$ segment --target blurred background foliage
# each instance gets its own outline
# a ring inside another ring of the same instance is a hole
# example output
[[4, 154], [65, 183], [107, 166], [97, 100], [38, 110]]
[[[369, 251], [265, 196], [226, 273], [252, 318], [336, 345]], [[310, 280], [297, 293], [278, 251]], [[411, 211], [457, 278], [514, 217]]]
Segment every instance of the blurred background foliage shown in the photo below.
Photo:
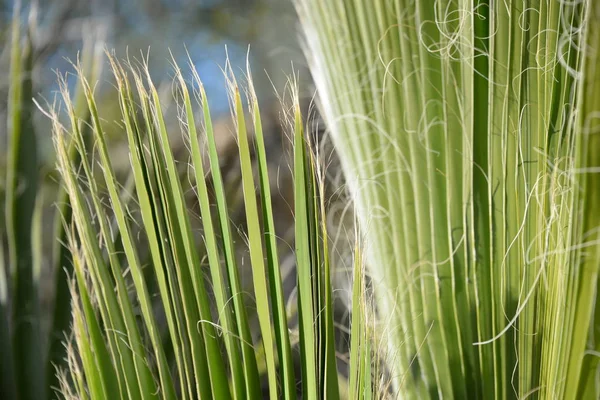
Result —
[[[52, 102], [57, 90], [56, 71], [72, 71], [70, 62], [75, 60], [85, 40], [94, 40], [105, 43], [106, 48], [115, 50], [117, 57], [138, 57], [149, 52], [149, 66], [155, 81], [165, 80], [164, 90], [170, 98], [171, 52], [176, 62], [187, 64], [187, 52], [193, 64], [203, 78], [215, 113], [229, 113], [222, 69], [226, 53], [234, 66], [244, 65], [247, 57], [255, 74], [255, 85], [259, 96], [265, 104], [274, 100], [273, 87], [282, 88], [293, 63], [295, 69], [303, 70], [305, 66], [298, 42], [296, 17], [291, 1], [265, 0], [203, 0], [199, 1], [131, 0], [42, 0], [35, 2], [22, 1], [21, 18], [31, 33], [33, 68], [33, 93]], [[110, 74], [104, 68], [97, 91], [105, 118], [110, 121], [118, 109]], [[9, 44], [10, 22], [15, 0], [2, 0], [0, 12], [0, 43]], [[50, 135], [39, 132], [41, 162], [52, 164]], [[8, 86], [8, 75], [3, 73], [0, 77], [0, 118], [5, 121]], [[0, 68], [7, 72], [9, 60], [9, 46], [1, 45]], [[35, 126], [43, 132], [47, 121], [40, 113], [34, 113]], [[4, 123], [0, 127], [0, 146], [6, 147], [6, 127]], [[74, 84], [76, 80], [71, 75], [70, 82]]]

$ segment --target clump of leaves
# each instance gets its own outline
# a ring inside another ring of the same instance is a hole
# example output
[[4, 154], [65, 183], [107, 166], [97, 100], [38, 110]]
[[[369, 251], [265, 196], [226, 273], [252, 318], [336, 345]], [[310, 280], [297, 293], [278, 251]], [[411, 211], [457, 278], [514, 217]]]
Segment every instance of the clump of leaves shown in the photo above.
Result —
[[[250, 79], [247, 92], [254, 142], [248, 139], [247, 117], [238, 85], [230, 72], [229, 88], [239, 150], [250, 264], [254, 293], [242, 291], [234, 242], [208, 103], [199, 75], [192, 68], [192, 82], [188, 84], [175, 65], [181, 129], [189, 146], [194, 189], [200, 207], [202, 242], [196, 242], [164, 120], [159, 97], [144, 63], [125, 66], [109, 56], [116, 82], [134, 181], [135, 213], [123, 200], [124, 194], [115, 176], [92, 88], [83, 75], [79, 75], [90, 113], [93, 146], [85, 146], [81, 121], [75, 114], [65, 82], [61, 81], [64, 104], [71, 121], [63, 126], [56, 111], [51, 112], [59, 168], [72, 208], [72, 222], [67, 229], [75, 274], [73, 293], [74, 336], [70, 346], [68, 371], [61, 371], [62, 391], [66, 397], [89, 398], [235, 398], [260, 398], [264, 389], [270, 398], [295, 398], [298, 391], [308, 398], [339, 398], [340, 390], [334, 345], [331, 277], [321, 173], [306, 141], [297, 95], [293, 105], [293, 147], [295, 244], [298, 302], [298, 333], [291, 333], [285, 308], [260, 110]], [[352, 348], [350, 371], [342, 386], [353, 397], [373, 391], [367, 326], [364, 322], [362, 270], [358, 259], [355, 276]], [[150, 251], [150, 260], [143, 260], [133, 225], [137, 223]], [[252, 336], [249, 326], [249, 315], [255, 308], [260, 328], [259, 340]], [[256, 146], [259, 179], [254, 177], [249, 146]], [[81, 158], [81, 169], [74, 164], [67, 150], [72, 144]], [[301, 375], [294, 371], [293, 352], [300, 352]], [[165, 330], [157, 320], [158, 310], [166, 320]], [[158, 294], [149, 292], [150, 280], [156, 283]], [[212, 208], [211, 189], [215, 193], [216, 211]], [[202, 151], [202, 139], [206, 140], [208, 152]], [[207, 187], [207, 174], [215, 187]]]
[[600, 254], [599, 172], [600, 52], [600, 3], [591, 0], [571, 1], [404, 0], [346, 1], [297, 0], [306, 40], [306, 51], [319, 94], [322, 111], [342, 163], [366, 243], [367, 268], [373, 280], [373, 290], [384, 327], [380, 332], [388, 344], [388, 366], [392, 372], [394, 391], [408, 398], [596, 398], [598, 393], [599, 307], [596, 300]]

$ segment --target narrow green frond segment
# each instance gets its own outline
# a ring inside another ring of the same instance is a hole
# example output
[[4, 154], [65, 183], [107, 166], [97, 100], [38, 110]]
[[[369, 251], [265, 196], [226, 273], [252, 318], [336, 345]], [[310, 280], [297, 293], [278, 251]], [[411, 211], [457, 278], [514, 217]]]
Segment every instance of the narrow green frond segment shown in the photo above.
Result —
[[118, 389], [117, 377], [100, 325], [89, 297], [82, 261], [78, 254], [74, 254], [73, 260], [75, 276], [81, 297], [82, 311], [76, 303], [78, 298], [74, 298], [73, 309], [75, 316], [74, 324], [78, 342], [80, 355], [81, 355], [92, 398], [106, 398], [117, 393], [126, 394]]
[[[0, 246], [0, 337], [2, 349], [0, 361], [0, 384], [3, 392], [16, 397], [16, 391], [13, 364], [13, 358], [11, 339], [9, 323], [11, 314], [8, 299], [8, 284], [6, 270], [7, 266], [5, 261], [4, 246]], [[0, 234], [0, 243], [4, 240], [3, 234]]]
[[366, 385], [368, 382], [365, 369], [365, 361], [371, 362], [370, 355], [366, 354], [367, 348], [366, 320], [363, 308], [365, 304], [363, 284], [363, 279], [364, 269], [362, 263], [362, 256], [357, 243], [354, 252], [354, 258], [352, 286], [352, 297], [350, 345], [349, 380], [349, 394], [348, 398], [360, 398], [367, 388]]
[[313, 262], [311, 251], [310, 234], [311, 215], [309, 213], [310, 202], [314, 200], [314, 194], [309, 186], [306, 175], [308, 168], [308, 163], [304, 138], [302, 122], [299, 109], [295, 109], [294, 118], [294, 185], [295, 249], [298, 279], [297, 283], [298, 291], [298, 309], [300, 336], [300, 348], [302, 360], [302, 385], [303, 393], [317, 395], [319, 392], [317, 372], [318, 353], [315, 305], [313, 299], [314, 284], [317, 280], [314, 270], [316, 266]]
[[598, 177], [600, 170], [600, 84], [600, 4], [591, 2], [588, 6], [588, 23], [582, 40], [585, 44], [581, 78], [585, 89], [579, 92], [578, 103], [580, 107], [575, 129], [580, 137], [576, 147], [577, 160], [584, 173], [580, 177], [579, 181], [582, 189], [579, 193], [578, 200], [584, 203], [578, 219], [585, 237], [584, 248], [579, 255], [581, 262], [579, 279], [574, 288], [573, 299], [577, 306], [573, 317], [575, 326], [586, 326], [593, 324], [588, 337], [588, 332], [580, 330], [573, 332], [567, 376], [566, 391], [568, 398], [592, 398], [598, 395], [597, 371], [600, 364], [597, 356], [600, 349], [600, 335], [597, 322], [600, 315], [600, 306], [597, 302], [597, 296], [600, 262], [600, 229], [600, 206], [600, 183]]
[[271, 313], [268, 290], [267, 274], [263, 249], [263, 237], [259, 220], [259, 212], [256, 189], [253, 176], [253, 167], [251, 162], [249, 145], [243, 106], [238, 87], [234, 81], [233, 86], [234, 107], [237, 126], [237, 134], [241, 167], [243, 193], [248, 233], [248, 240], [255, 298], [263, 345], [266, 360], [269, 385], [269, 395], [272, 400], [278, 399], [275, 352], [276, 348], [271, 320]]
[[[259, 181], [260, 187], [259, 191], [262, 209], [262, 219], [264, 226], [266, 261], [267, 265], [274, 331], [277, 343], [278, 363], [281, 373], [281, 395], [286, 399], [296, 399], [296, 389], [288, 326], [288, 319], [285, 308], [285, 298], [280, 268], [272, 203], [270, 182], [262, 123], [257, 99], [250, 79], [250, 94], [249, 102], [253, 121], [256, 151], [258, 162]], [[249, 70], [247, 76], [251, 76]]]
[[44, 365], [39, 359], [42, 352], [41, 330], [38, 299], [38, 285], [34, 271], [34, 244], [32, 240], [33, 218], [37, 196], [38, 178], [37, 142], [32, 119], [33, 76], [32, 46], [30, 32], [24, 34], [21, 25], [21, 11], [19, 2], [14, 8], [9, 44], [10, 54], [10, 68], [7, 76], [9, 81], [6, 126], [7, 140], [6, 192], [5, 205], [6, 238], [8, 245], [8, 265], [0, 271], [10, 282], [12, 311], [8, 310], [5, 298], [1, 306], [4, 321], [10, 328], [10, 339], [2, 343], [2, 375], [6, 374], [6, 379], [0, 380], [2, 393], [27, 400], [41, 399], [46, 397]]
[[320, 337], [321, 343], [319, 352], [321, 356], [320, 365], [321, 397], [326, 398], [340, 398], [337, 366], [334, 329], [334, 313], [332, 282], [332, 269], [329, 251], [329, 235], [327, 224], [325, 197], [325, 175], [324, 167], [319, 164], [312, 152], [311, 163], [312, 167], [308, 175], [313, 177], [313, 183], [318, 200], [315, 204], [314, 221], [316, 234], [314, 236], [318, 241], [315, 246], [320, 249], [321, 258], [315, 271], [320, 274], [318, 292], [313, 294], [313, 298], [319, 299], [318, 315], [320, 327]]

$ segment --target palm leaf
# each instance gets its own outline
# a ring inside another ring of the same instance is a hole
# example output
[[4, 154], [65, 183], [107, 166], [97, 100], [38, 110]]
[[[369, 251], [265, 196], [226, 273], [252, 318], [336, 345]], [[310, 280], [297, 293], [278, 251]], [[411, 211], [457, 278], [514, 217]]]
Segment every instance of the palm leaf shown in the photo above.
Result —
[[307, 53], [320, 98], [320, 104], [351, 191], [365, 244], [366, 262], [382, 327], [379, 334], [387, 345], [386, 365], [393, 378], [392, 391], [411, 398], [570, 398], [597, 393], [596, 310], [598, 256], [596, 196], [598, 85], [597, 66], [599, 11], [597, 2], [446, 0], [433, 2], [405, 0], [389, 1], [299, 0], [297, 4], [306, 38]]
[[[248, 243], [256, 309], [240, 285], [237, 256], [239, 249], [233, 238], [208, 103], [198, 75], [192, 71], [198, 101], [195, 105], [181, 70], [175, 65], [181, 126], [190, 148], [194, 181], [193, 185], [200, 207], [203, 241], [196, 242], [161, 108], [161, 101], [144, 64], [126, 66], [109, 56], [119, 92], [124, 129], [127, 136], [135, 193], [130, 207], [124, 203], [116, 180], [93, 91], [80, 69], [79, 78], [86, 97], [97, 156], [86, 148], [78, 114], [74, 111], [66, 85], [62, 85], [63, 99], [71, 120], [68, 127], [62, 126], [56, 113], [52, 114], [59, 167], [73, 212], [69, 245], [75, 265], [74, 343], [80, 358], [70, 355], [69, 372], [62, 375], [63, 393], [102, 399], [113, 390], [129, 398], [156, 396], [163, 398], [257, 398], [266, 387], [269, 398], [295, 398], [298, 382], [294, 376], [291, 334], [280, 272], [260, 111], [251, 83], [248, 89], [255, 141], [250, 141], [240, 89], [234, 78], [229, 82], [241, 164]], [[297, 99], [294, 125], [296, 250], [300, 297], [298, 306], [301, 322], [300, 351], [307, 367], [303, 372], [304, 395], [338, 397], [338, 375], [333, 336], [333, 304], [324, 205], [313, 158], [306, 142]], [[138, 241], [132, 229], [134, 205], [141, 216], [141, 230], [150, 249], [150, 266], [142, 266]], [[209, 164], [217, 205], [218, 225], [214, 220], [204, 167]], [[208, 154], [202, 153], [195, 118], [196, 105], [203, 116], [202, 131], [208, 142]], [[251, 161], [251, 142], [257, 147], [260, 180], [255, 183]], [[83, 175], [77, 170], [67, 148], [71, 139], [81, 160]], [[260, 326], [259, 340], [251, 335], [249, 318], [255, 314]], [[161, 337], [156, 318], [158, 312], [165, 314], [167, 335]], [[149, 293], [147, 278], [157, 281], [158, 294]], [[108, 222], [111, 214], [116, 219], [117, 236]], [[166, 347], [173, 348], [173, 360], [168, 360]], [[117, 257], [118, 243], [126, 256]], [[150, 268], [152, 273], [145, 275], [142, 268]], [[104, 202], [110, 202], [109, 215]], [[107, 196], [99, 188], [107, 188]], [[208, 266], [201, 255], [206, 254]]]

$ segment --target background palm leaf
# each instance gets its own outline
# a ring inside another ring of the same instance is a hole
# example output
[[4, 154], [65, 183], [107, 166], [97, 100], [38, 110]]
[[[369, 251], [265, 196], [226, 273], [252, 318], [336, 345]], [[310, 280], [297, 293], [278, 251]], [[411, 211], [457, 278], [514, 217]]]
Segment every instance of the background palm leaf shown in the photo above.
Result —
[[[294, 398], [298, 389], [293, 366], [291, 333], [279, 269], [267, 167], [259, 106], [251, 84], [248, 89], [260, 178], [257, 186], [253, 176], [245, 110], [237, 83], [229, 69], [232, 108], [238, 140], [250, 256], [254, 293], [250, 295], [241, 289], [233, 239], [206, 95], [196, 72], [192, 73], [194, 92], [203, 117], [198, 125], [191, 95], [179, 68], [175, 67], [182, 129], [190, 146], [191, 165], [202, 222], [202, 242], [196, 241], [162, 115], [161, 103], [144, 64], [125, 67], [110, 56], [120, 95], [120, 103], [135, 184], [134, 207], [124, 204], [122, 190], [115, 177], [91, 87], [79, 71], [91, 117], [91, 130], [99, 157], [87, 149], [65, 84], [61, 85], [65, 107], [71, 118], [68, 128], [60, 123], [57, 113], [52, 116], [60, 171], [73, 209], [73, 221], [67, 229], [75, 269], [74, 340], [68, 373], [63, 372], [63, 393], [82, 397], [105, 398], [114, 392], [128, 398], [197, 398], [256, 398], [267, 392], [270, 398]], [[300, 332], [299, 348], [302, 360], [302, 395], [338, 397], [338, 377], [333, 336], [333, 312], [325, 208], [316, 173], [317, 165], [308, 150], [297, 98], [294, 106], [294, 163], [296, 238]], [[208, 145], [210, 171], [217, 203], [217, 215], [212, 212], [202, 153], [196, 126], [201, 126]], [[133, 212], [141, 214], [142, 231], [150, 249], [149, 265], [142, 264], [138, 242], [130, 226], [140, 220], [132, 217]], [[261, 335], [253, 338], [249, 328], [249, 316], [255, 308]], [[82, 161], [82, 170], [77, 169], [67, 151], [69, 143], [73, 143]], [[167, 331], [161, 333], [156, 313], [165, 313]], [[158, 291], [155, 301], [149, 292], [150, 280], [156, 280]], [[355, 357], [367, 358], [356, 344]], [[100, 189], [100, 183], [108, 189], [108, 198]], [[371, 390], [362, 383], [361, 390]], [[106, 202], [112, 211], [107, 214]]]

